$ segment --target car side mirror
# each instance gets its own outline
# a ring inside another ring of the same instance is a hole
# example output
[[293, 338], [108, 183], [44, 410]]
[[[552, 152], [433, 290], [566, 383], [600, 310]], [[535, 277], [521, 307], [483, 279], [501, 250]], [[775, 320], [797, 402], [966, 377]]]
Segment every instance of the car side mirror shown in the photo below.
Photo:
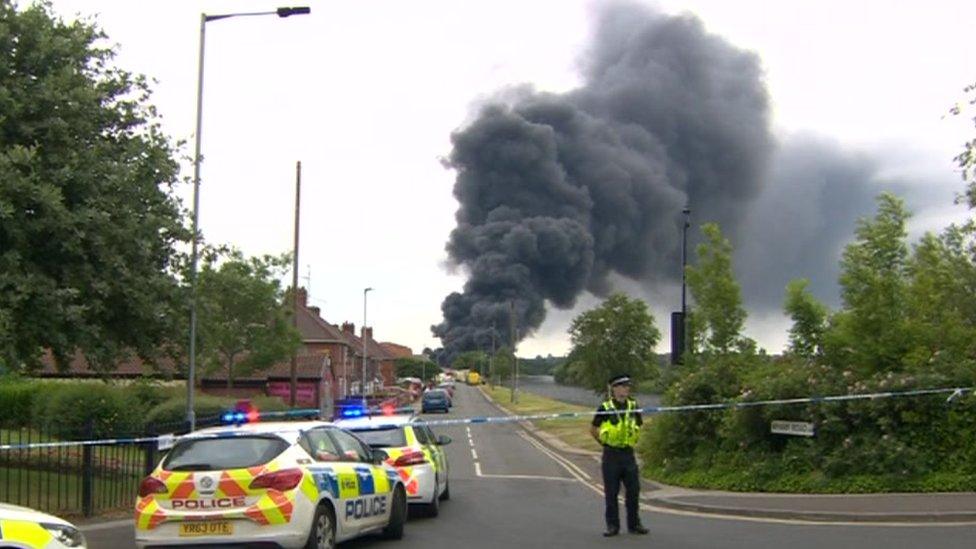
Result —
[[381, 449], [372, 449], [372, 459], [373, 463], [379, 465], [386, 461], [389, 457], [388, 453]]
[[451, 438], [445, 435], [439, 435], [436, 440], [436, 444], [441, 446], [450, 444], [453, 440]]

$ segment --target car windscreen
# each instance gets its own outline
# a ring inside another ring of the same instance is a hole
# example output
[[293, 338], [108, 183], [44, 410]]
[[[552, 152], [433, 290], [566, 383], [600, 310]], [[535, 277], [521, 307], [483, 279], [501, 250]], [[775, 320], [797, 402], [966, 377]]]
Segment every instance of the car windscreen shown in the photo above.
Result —
[[441, 400], [446, 399], [446, 393], [442, 391], [430, 391], [425, 393], [423, 398], [426, 400]]
[[380, 429], [356, 429], [352, 430], [355, 435], [370, 446], [375, 448], [394, 447], [401, 447], [407, 445], [402, 427], [389, 427]]
[[256, 435], [192, 439], [181, 442], [174, 447], [167, 456], [162, 465], [163, 469], [171, 471], [207, 471], [246, 468], [266, 464], [289, 447], [289, 443], [279, 437], [271, 435], [260, 436]]

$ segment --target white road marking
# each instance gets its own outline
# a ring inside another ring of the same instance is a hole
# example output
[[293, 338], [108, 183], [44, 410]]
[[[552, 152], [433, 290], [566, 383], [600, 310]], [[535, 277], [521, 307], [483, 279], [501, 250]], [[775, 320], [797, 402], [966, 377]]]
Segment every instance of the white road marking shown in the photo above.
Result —
[[814, 521], [794, 519], [785, 519], [728, 515], [681, 510], [659, 507], [648, 504], [640, 503], [640, 509], [647, 511], [663, 514], [677, 515], [720, 520], [768, 523], [811, 526], [860, 526], [883, 527], [948, 527], [952, 526], [967, 527], [972, 527], [976, 522], [869, 522], [837, 521]]
[[478, 458], [476, 451], [473, 447], [471, 450], [472, 458], [475, 460], [479, 459]]
[[468, 439], [468, 442], [470, 447], [474, 448], [474, 444], [472, 439]]
[[569, 460], [557, 454], [545, 446], [540, 442], [530, 435], [520, 430], [517, 434], [541, 451], [547, 455], [573, 474], [578, 478], [582, 477], [581, 480], [590, 480], [591, 476]]
[[498, 479], [536, 480], [564, 481], [567, 482], [575, 482], [575, 479], [563, 477], [540, 476], [528, 475], [507, 475], [485, 474], [481, 471], [480, 463], [475, 462], [475, 468], [476, 476], [481, 478]]

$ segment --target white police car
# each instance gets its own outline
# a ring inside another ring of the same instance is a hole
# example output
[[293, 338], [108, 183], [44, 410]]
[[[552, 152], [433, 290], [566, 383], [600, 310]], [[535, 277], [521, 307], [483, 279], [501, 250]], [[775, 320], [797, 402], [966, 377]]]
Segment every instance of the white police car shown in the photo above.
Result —
[[26, 508], [8, 504], [0, 503], [0, 547], [25, 549], [60, 549], [64, 548], [85, 549], [86, 545], [85, 538], [79, 530], [68, 522], [53, 516]]
[[258, 423], [206, 429], [191, 433], [177, 442], [153, 473], [141, 483], [135, 511], [136, 541], [139, 548], [158, 546], [267, 543], [286, 548], [331, 548], [338, 542], [370, 533], [382, 533], [393, 540], [402, 537], [407, 507], [406, 490], [395, 469], [382, 463], [388, 456], [381, 450], [374, 450], [353, 435], [324, 421]]
[[450, 499], [449, 470], [447, 456], [443, 446], [450, 443], [451, 439], [444, 435], [436, 435], [414, 415], [412, 409], [395, 411], [386, 410], [377, 415], [362, 415], [353, 411], [345, 411], [345, 418], [337, 420], [335, 424], [354, 433], [372, 447], [384, 450], [388, 455], [386, 463], [396, 468], [405, 487], [409, 503], [423, 508], [428, 516], [438, 516], [440, 501]]

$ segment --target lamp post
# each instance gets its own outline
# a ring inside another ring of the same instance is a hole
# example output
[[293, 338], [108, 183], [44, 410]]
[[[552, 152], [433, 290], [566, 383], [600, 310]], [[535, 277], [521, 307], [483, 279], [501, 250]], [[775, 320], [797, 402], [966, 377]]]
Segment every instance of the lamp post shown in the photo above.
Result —
[[364, 289], [364, 318], [362, 331], [363, 347], [362, 379], [361, 386], [362, 398], [364, 409], [366, 406], [366, 386], [367, 342], [366, 338], [367, 336], [366, 328], [367, 324], [367, 294], [374, 289], [369, 287]]
[[688, 345], [687, 341], [688, 337], [687, 329], [688, 325], [687, 316], [686, 293], [687, 248], [687, 232], [690, 225], [690, 209], [687, 205], [683, 210], [684, 218], [682, 242], [682, 295], [681, 300], [682, 322], [682, 347], [681, 351], [682, 355], [688, 349]]
[[205, 32], [207, 22], [236, 17], [243, 17], [273, 15], [283, 18], [293, 15], [310, 14], [310, 7], [280, 7], [273, 11], [257, 12], [247, 12], [213, 15], [201, 13], [196, 108], [196, 122], [194, 156], [192, 240], [190, 283], [191, 288], [190, 311], [189, 356], [187, 387], [187, 418], [191, 430], [195, 430], [194, 391], [196, 348], [196, 325], [197, 321], [196, 300], [197, 267], [198, 259], [199, 192], [200, 182], [202, 114], [204, 72]]

